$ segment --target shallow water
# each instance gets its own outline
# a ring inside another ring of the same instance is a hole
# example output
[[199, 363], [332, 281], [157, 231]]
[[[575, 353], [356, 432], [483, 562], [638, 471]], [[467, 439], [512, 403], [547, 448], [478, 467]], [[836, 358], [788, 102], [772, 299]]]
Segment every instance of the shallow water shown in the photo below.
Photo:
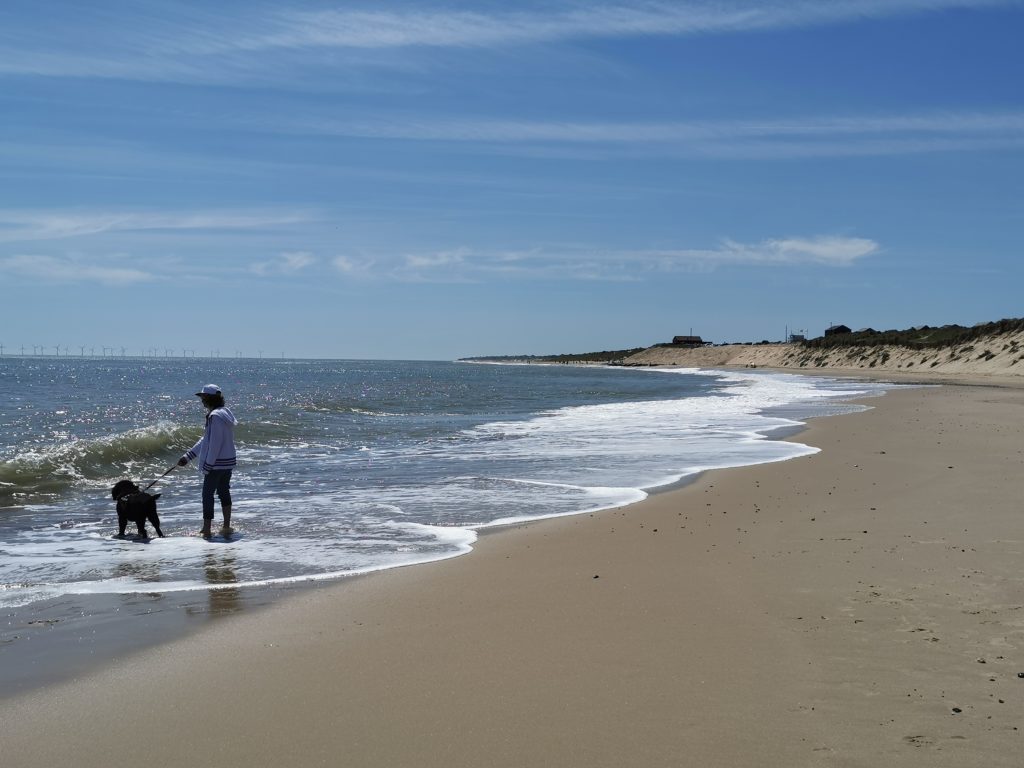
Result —
[[[0, 365], [0, 607], [17, 607], [77, 595], [224, 592], [249, 586], [328, 578], [455, 556], [469, 550], [480, 527], [619, 506], [642, 499], [648, 491], [709, 469], [789, 459], [815, 451], [803, 445], [766, 439], [809, 416], [851, 409], [842, 400], [884, 391], [884, 385], [758, 372], [737, 373], [557, 366], [502, 366], [433, 362], [51, 359], [6, 357]], [[144, 484], [166, 470], [201, 435], [203, 411], [192, 393], [208, 381], [221, 385], [238, 419], [239, 467], [233, 478], [235, 538], [211, 543], [198, 537], [200, 476], [190, 469], [174, 471], [158, 485], [164, 539], [114, 540], [116, 517], [108, 488], [125, 476]]]

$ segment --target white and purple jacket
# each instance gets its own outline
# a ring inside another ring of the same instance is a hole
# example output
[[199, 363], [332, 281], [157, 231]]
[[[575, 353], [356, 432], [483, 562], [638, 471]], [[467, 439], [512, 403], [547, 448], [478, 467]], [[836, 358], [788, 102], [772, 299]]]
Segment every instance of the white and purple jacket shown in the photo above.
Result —
[[207, 414], [204, 434], [200, 440], [184, 454], [184, 458], [191, 460], [198, 458], [198, 466], [205, 473], [214, 470], [230, 470], [236, 466], [236, 453], [233, 436], [233, 428], [239, 423], [228, 407], [222, 406], [211, 411]]

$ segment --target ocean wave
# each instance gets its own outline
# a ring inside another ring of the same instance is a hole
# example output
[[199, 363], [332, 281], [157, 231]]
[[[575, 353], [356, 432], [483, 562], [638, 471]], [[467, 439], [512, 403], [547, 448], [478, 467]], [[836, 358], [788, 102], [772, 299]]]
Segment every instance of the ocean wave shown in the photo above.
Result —
[[71, 436], [57, 443], [18, 452], [11, 458], [0, 462], [0, 505], [8, 506], [52, 497], [71, 487], [135, 475], [153, 473], [183, 452], [173, 446], [191, 445], [197, 438], [196, 428], [167, 422], [161, 422], [154, 425], [94, 438], [78, 438]]
[[353, 405], [345, 402], [327, 402], [323, 403], [311, 402], [306, 402], [298, 405], [298, 410], [319, 413], [363, 416], [376, 417], [393, 417], [405, 415], [404, 413], [370, 409], [365, 407]]
[[[18, 505], [43, 503], [52, 501], [71, 489], [101, 485], [127, 477], [138, 481], [147, 477], [157, 477], [202, 436], [202, 426], [194, 422], [186, 424], [160, 420], [155, 424], [94, 437], [80, 437], [66, 431], [52, 433], [48, 444], [15, 448], [14, 455], [0, 461], [0, 508]], [[250, 450], [259, 462], [259, 448], [284, 446], [288, 451], [302, 445], [308, 429], [299, 424], [266, 420], [244, 422], [236, 429], [236, 441], [240, 450]]]

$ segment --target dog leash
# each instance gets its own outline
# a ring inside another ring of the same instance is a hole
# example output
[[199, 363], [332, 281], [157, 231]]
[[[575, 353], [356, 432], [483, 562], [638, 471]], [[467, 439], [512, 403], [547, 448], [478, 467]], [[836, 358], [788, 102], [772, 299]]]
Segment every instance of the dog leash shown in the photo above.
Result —
[[173, 471], [179, 465], [175, 464], [169, 468], [161, 475], [144, 488], [143, 491], [146, 491], [154, 485]]

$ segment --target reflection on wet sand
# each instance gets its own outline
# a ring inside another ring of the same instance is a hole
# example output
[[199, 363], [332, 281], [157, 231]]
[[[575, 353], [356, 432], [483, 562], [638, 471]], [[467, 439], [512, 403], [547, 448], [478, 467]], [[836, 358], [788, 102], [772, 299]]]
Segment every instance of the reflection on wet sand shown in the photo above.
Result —
[[211, 587], [207, 592], [208, 600], [208, 606], [204, 611], [197, 606], [190, 606], [185, 609], [190, 614], [199, 614], [204, 613], [212, 615], [228, 614], [236, 612], [241, 608], [239, 588], [224, 585], [237, 584], [238, 580], [235, 568], [235, 557], [230, 554], [207, 553], [204, 557], [203, 569], [207, 582]]
[[115, 577], [133, 579], [143, 582], [159, 582], [161, 579], [160, 569], [158, 564], [154, 562], [123, 562], [116, 565], [112, 572]]

